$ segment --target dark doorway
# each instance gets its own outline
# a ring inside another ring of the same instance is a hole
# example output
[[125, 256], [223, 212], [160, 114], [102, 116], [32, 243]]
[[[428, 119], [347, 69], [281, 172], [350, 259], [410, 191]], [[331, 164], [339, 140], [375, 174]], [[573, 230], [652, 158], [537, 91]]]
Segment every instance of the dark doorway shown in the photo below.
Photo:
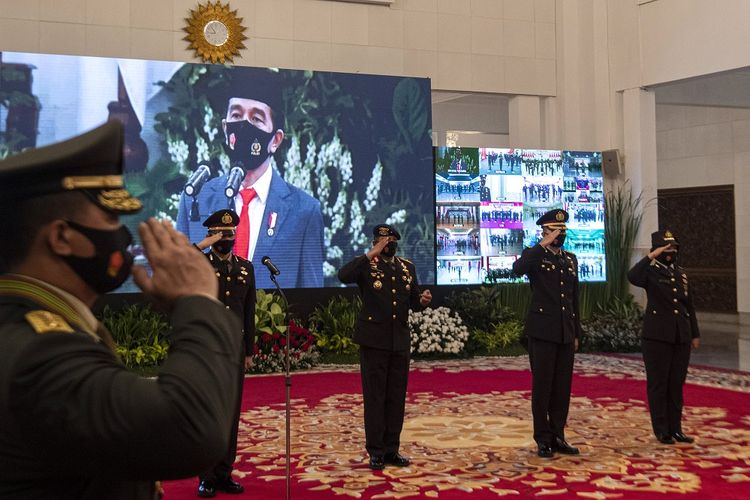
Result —
[[737, 312], [735, 210], [734, 203], [734, 187], [730, 185], [691, 188], [665, 189], [658, 190], [658, 216], [660, 229], [672, 229], [681, 244], [680, 255], [680, 265], [685, 268], [692, 285], [694, 303], [697, 310], [728, 313]]

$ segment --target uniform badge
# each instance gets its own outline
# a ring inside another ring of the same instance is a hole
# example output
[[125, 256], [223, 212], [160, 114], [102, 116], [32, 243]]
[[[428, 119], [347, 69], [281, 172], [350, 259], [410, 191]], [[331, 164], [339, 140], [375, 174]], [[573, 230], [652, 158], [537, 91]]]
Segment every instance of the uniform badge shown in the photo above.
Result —
[[269, 215], [268, 220], [268, 224], [267, 235], [270, 237], [274, 235], [275, 233], [275, 227], [277, 219], [277, 213], [272, 211]]
[[69, 325], [65, 319], [61, 316], [48, 311], [36, 310], [25, 314], [26, 319], [37, 334], [42, 334], [50, 332], [74, 333], [74, 329]]
[[555, 216], [555, 219], [559, 222], [563, 222], [565, 218], [565, 214], [561, 211], [558, 211]]
[[230, 225], [232, 222], [232, 218], [230, 213], [226, 212], [222, 215], [222, 216], [221, 220], [223, 224], [228, 225]]
[[380, 290], [382, 287], [382, 282], [378, 280], [376, 280], [373, 284], [373, 288], [376, 290]]
[[251, 156], [259, 156], [261, 153], [262, 146], [261, 145], [257, 139], [255, 139], [251, 146], [251, 150], [250, 152]]

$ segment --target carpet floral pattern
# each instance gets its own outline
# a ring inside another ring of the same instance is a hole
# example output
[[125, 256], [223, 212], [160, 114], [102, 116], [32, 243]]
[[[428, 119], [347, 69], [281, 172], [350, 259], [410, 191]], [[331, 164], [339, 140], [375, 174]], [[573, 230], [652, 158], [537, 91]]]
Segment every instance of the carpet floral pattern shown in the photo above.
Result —
[[[294, 498], [486, 498], [542, 496], [565, 498], [664, 498], [664, 494], [693, 498], [730, 498], [742, 495], [750, 479], [750, 374], [691, 367], [685, 394], [684, 430], [697, 438], [694, 445], [661, 445], [652, 437], [645, 397], [645, 379], [642, 362], [637, 358], [578, 355], [566, 439], [581, 449], [581, 455], [538, 459], [531, 435], [529, 375], [527, 357], [413, 362], [401, 451], [413, 460], [409, 467], [373, 472], [366, 465], [358, 370], [352, 366], [323, 367], [293, 376], [292, 426], [293, 482]], [[246, 378], [246, 396], [241, 419], [236, 476], [247, 488], [246, 498], [284, 498], [284, 400], [277, 375]], [[195, 480], [166, 483], [166, 498], [182, 498], [187, 491], [194, 495]]]

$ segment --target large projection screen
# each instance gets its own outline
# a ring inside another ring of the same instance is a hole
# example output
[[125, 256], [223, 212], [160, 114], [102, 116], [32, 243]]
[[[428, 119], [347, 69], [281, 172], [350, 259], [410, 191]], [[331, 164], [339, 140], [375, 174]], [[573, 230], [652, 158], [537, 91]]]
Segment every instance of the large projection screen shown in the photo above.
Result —
[[[259, 259], [267, 254], [281, 270], [278, 283], [285, 288], [308, 288], [340, 286], [335, 274], [342, 264], [371, 247], [373, 225], [386, 222], [396, 225], [403, 236], [399, 253], [415, 262], [420, 283], [434, 283], [433, 163], [432, 159], [430, 79], [138, 60], [1, 52], [2, 72], [0, 91], [28, 99], [20, 104], [0, 107], [0, 157], [67, 139], [113, 118], [126, 122], [125, 177], [127, 187], [144, 201], [145, 211], [122, 220], [133, 230], [140, 221], [149, 216], [172, 219], [195, 243], [207, 235], [201, 223], [214, 210], [236, 206], [236, 199], [226, 198], [224, 189], [233, 165], [228, 155], [224, 121], [230, 119], [229, 94], [241, 86], [249, 96], [279, 101], [273, 110], [274, 128], [283, 130], [283, 138], [271, 161], [270, 185], [258, 190], [264, 204], [260, 226], [253, 229], [255, 247], [251, 257], [256, 269], [258, 288], [273, 287]], [[187, 178], [204, 164], [211, 178], [194, 198], [183, 193]], [[139, 244], [133, 248], [137, 260], [144, 261]], [[137, 291], [129, 281], [119, 292]]]

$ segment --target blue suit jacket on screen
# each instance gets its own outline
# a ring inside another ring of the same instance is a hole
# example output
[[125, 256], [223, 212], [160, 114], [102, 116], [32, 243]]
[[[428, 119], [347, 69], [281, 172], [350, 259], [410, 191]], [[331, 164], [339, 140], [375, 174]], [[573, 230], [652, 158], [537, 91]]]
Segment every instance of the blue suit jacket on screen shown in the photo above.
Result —
[[[319, 202], [308, 194], [284, 181], [277, 171], [273, 170], [269, 193], [252, 261], [256, 271], [256, 288], [275, 288], [266, 269], [261, 263], [262, 256], [269, 256], [282, 273], [276, 278], [281, 288], [306, 287], [323, 287], [323, 222]], [[218, 210], [228, 208], [235, 209], [233, 200], [229, 200], [224, 193], [227, 176], [223, 175], [208, 181], [197, 196], [200, 218], [196, 221], [190, 220], [192, 197], [181, 194], [177, 220], [177, 229], [187, 235], [191, 242], [197, 243], [206, 237], [207, 229], [201, 224], [208, 216]], [[272, 212], [277, 214], [274, 228], [269, 227]]]

